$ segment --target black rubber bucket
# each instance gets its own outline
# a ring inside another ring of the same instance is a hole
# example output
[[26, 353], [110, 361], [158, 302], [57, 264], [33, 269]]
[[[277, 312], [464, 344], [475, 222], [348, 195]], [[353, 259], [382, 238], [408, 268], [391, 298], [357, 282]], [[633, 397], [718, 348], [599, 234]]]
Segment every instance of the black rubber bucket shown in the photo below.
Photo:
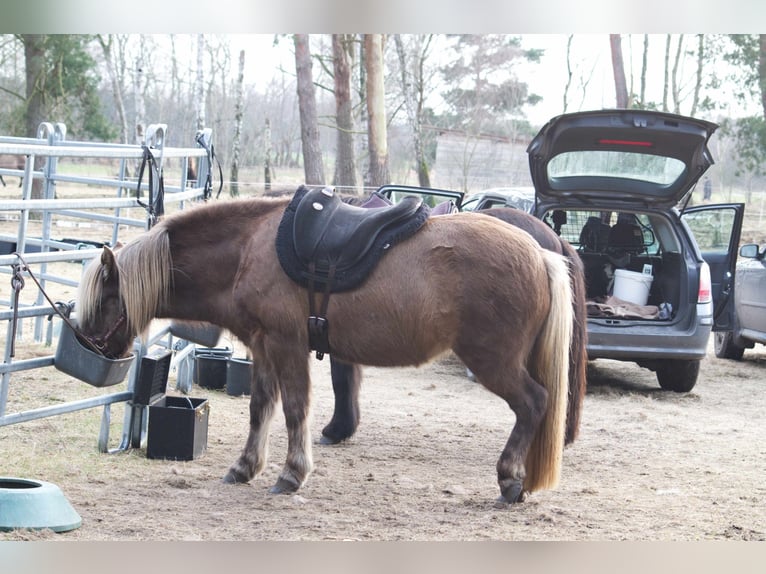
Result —
[[222, 389], [226, 386], [227, 370], [227, 364], [232, 354], [231, 349], [213, 348], [201, 348], [195, 350], [195, 368], [193, 382], [203, 388], [216, 389]]
[[228, 360], [227, 366], [226, 387], [226, 394], [233, 396], [250, 395], [253, 366], [253, 362], [243, 358], [233, 358]]

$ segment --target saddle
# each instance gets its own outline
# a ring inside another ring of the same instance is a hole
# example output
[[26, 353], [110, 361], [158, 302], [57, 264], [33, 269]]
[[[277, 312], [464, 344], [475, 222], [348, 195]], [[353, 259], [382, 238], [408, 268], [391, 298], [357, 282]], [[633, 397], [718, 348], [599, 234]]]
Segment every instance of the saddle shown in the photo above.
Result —
[[[284, 213], [277, 232], [276, 247], [278, 258], [285, 273], [294, 281], [308, 289], [309, 305], [309, 348], [317, 351], [317, 358], [322, 360], [324, 353], [330, 352], [326, 314], [330, 294], [353, 289], [363, 283], [389, 248], [417, 232], [429, 217], [430, 209], [420, 198], [408, 197], [395, 205], [374, 194], [370, 200], [362, 206], [355, 206], [345, 202], [330, 188], [309, 189], [302, 185], [297, 191]], [[322, 294], [320, 307], [317, 313], [315, 297], [317, 290]]]
[[377, 237], [390, 227], [413, 216], [421, 206], [422, 200], [415, 197], [407, 197], [396, 205], [376, 207], [358, 207], [343, 202], [333, 189], [325, 187], [308, 191], [298, 205], [295, 213], [293, 225], [293, 241], [296, 254], [303, 265], [308, 267], [313, 264], [314, 268], [311, 272], [329, 276], [332, 269], [336, 272], [342, 272], [355, 266], [372, 247]]

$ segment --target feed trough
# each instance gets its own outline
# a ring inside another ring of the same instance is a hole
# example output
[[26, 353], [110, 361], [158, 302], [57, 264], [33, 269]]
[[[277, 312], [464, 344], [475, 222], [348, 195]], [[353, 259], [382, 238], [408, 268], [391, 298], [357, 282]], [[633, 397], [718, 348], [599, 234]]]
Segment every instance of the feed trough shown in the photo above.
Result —
[[18, 478], [0, 477], [0, 531], [9, 531], [17, 529], [31, 529], [35, 530], [48, 529], [58, 532], [66, 532], [80, 527], [82, 522], [81, 517], [73, 508], [58, 487], [51, 483], [41, 481]]
[[98, 354], [85, 346], [80, 342], [69, 324], [63, 323], [54, 360], [55, 368], [69, 375], [77, 378], [96, 387], [103, 387], [115, 385], [124, 380], [133, 361], [133, 353], [122, 359], [110, 359]]

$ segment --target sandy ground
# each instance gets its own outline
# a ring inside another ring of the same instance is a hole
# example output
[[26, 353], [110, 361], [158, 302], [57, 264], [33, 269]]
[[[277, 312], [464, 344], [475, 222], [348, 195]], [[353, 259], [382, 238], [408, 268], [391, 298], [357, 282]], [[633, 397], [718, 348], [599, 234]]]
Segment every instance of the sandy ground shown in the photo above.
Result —
[[[362, 423], [356, 436], [339, 446], [313, 445], [315, 471], [297, 495], [269, 495], [285, 457], [286, 441], [282, 414], [274, 419], [267, 470], [247, 485], [227, 486], [219, 481], [239, 453], [246, 439], [248, 399], [194, 386], [190, 395], [210, 400], [208, 448], [200, 458], [186, 462], [147, 459], [143, 449], [107, 455], [96, 452], [100, 409], [0, 428], [0, 476], [35, 478], [58, 484], [82, 518], [82, 527], [66, 533], [19, 531], [0, 533], [0, 540], [556, 540], [766, 540], [766, 429], [762, 418], [766, 407], [766, 351], [747, 351], [741, 363], [715, 359], [711, 347], [696, 388], [686, 395], [661, 391], [652, 373], [627, 363], [598, 361], [591, 364], [579, 441], [566, 449], [561, 484], [556, 490], [536, 492], [526, 502], [507, 509], [496, 509], [495, 463], [513, 425], [513, 416], [502, 401], [465, 377], [463, 366], [451, 356], [419, 369], [366, 369], [361, 397]], [[49, 368], [34, 380], [17, 377], [13, 380], [9, 413], [47, 397], [80, 396], [87, 385]], [[313, 435], [316, 440], [332, 412], [329, 361], [313, 361]], [[113, 407], [112, 442], [119, 441], [123, 407]]]

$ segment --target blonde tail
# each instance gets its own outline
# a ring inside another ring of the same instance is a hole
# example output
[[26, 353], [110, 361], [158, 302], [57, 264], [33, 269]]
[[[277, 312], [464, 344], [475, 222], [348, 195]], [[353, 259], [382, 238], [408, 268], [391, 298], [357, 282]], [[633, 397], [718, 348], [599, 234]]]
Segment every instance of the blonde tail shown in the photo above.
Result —
[[526, 474], [524, 489], [529, 492], [537, 490], [556, 488], [561, 472], [567, 410], [569, 358], [573, 321], [572, 297], [568, 266], [565, 258], [549, 251], [541, 250], [547, 269], [551, 299], [550, 310], [534, 348], [528, 370], [531, 376], [546, 389], [548, 396], [546, 412], [530, 448], [525, 462]]

